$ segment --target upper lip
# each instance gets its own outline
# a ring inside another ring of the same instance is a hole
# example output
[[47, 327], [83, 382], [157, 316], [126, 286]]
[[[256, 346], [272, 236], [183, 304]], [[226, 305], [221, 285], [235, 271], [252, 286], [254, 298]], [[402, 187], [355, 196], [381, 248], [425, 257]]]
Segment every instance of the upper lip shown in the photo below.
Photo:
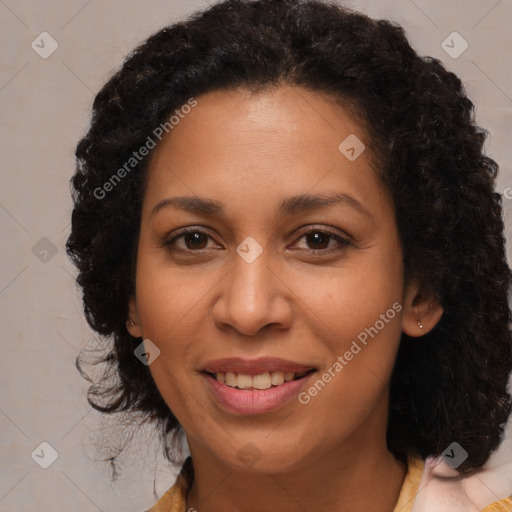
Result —
[[270, 357], [262, 357], [255, 359], [248, 359], [236, 357], [232, 358], [224, 358], [210, 361], [206, 363], [202, 370], [203, 372], [214, 373], [226, 372], [241, 373], [249, 375], [256, 375], [262, 373], [275, 371], [301, 373], [316, 369], [315, 367], [298, 363], [280, 358]]

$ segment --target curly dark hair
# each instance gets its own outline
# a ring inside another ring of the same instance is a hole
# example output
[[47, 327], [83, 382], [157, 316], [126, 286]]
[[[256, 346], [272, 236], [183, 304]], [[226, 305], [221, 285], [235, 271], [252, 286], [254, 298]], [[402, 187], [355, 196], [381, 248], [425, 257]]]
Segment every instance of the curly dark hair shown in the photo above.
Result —
[[[215, 90], [244, 88], [253, 92], [285, 84], [324, 94], [348, 108], [365, 129], [371, 143], [369, 151], [378, 166], [379, 176], [392, 197], [403, 253], [405, 278], [418, 280], [424, 294], [434, 297], [445, 311], [438, 325], [420, 340], [403, 334], [391, 381], [387, 443], [390, 451], [401, 461], [409, 454], [438, 456], [455, 440], [468, 452], [468, 458], [458, 469], [466, 475], [482, 466], [499, 443], [512, 406], [506, 383], [512, 369], [511, 316], [508, 300], [511, 278], [504, 248], [501, 196], [493, 190], [499, 166], [483, 152], [487, 132], [475, 124], [473, 103], [467, 98], [462, 82], [437, 59], [419, 56], [411, 47], [401, 26], [386, 20], [376, 20], [336, 4], [315, 0], [225, 0], [155, 33], [133, 51], [95, 97], [91, 126], [76, 148], [77, 168], [72, 180], [74, 207], [67, 252], [78, 269], [77, 283], [82, 288], [84, 311], [88, 324], [108, 341], [99, 360], [105, 368], [102, 378], [89, 386], [88, 401], [98, 411], [135, 413], [156, 422], [169, 461], [169, 435], [175, 436], [182, 428], [160, 394], [147, 367], [134, 357], [134, 349], [142, 340], [127, 333], [128, 300], [134, 292], [135, 259], [149, 154], [101, 199], [97, 192], [167, 118], [189, 99]], [[81, 371], [81, 355], [76, 358]]]

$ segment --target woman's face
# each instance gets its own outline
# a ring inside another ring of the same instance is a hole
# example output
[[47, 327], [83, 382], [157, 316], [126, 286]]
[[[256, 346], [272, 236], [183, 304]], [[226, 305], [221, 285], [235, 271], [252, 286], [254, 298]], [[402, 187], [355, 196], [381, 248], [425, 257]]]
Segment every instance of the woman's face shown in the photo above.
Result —
[[[384, 446], [385, 440], [389, 381], [407, 310], [403, 278], [402, 255], [391, 198], [380, 184], [369, 160], [373, 142], [346, 112], [323, 96], [303, 89], [285, 86], [261, 94], [221, 91], [203, 95], [154, 151], [143, 206], [136, 275], [136, 297], [131, 302], [132, 334], [151, 341], [161, 351], [149, 367], [158, 389], [186, 432], [191, 451], [207, 451], [212, 458], [236, 468], [247, 468], [247, 458], [257, 460], [256, 469], [277, 471], [301, 466], [338, 449]], [[309, 369], [315, 370], [301, 379], [282, 383], [285, 373], [300, 374]], [[229, 385], [216, 381], [206, 371], [222, 373]], [[288, 362], [268, 360], [262, 358], [281, 358]], [[237, 360], [214, 362], [225, 358], [242, 358]]]

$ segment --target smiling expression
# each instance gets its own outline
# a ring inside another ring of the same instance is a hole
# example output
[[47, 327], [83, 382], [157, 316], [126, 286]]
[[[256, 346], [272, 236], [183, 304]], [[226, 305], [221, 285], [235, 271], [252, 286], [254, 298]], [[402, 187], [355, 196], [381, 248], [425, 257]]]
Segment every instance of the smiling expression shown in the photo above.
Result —
[[[151, 340], [161, 351], [149, 368], [160, 393], [185, 430], [192, 450], [201, 446], [218, 459], [242, 467], [236, 454], [249, 440], [262, 454], [262, 469], [293, 467], [359, 439], [380, 446], [385, 440], [388, 399], [387, 387], [401, 336], [408, 300], [403, 278], [402, 254], [392, 201], [372, 166], [372, 145], [361, 126], [329, 98], [301, 88], [282, 86], [256, 95], [244, 90], [211, 92], [197, 98], [198, 104], [162, 141], [152, 155], [143, 204], [136, 273], [136, 295], [130, 302], [131, 334]], [[223, 358], [241, 358], [252, 361], [262, 357], [279, 358], [316, 369], [301, 385], [291, 382], [297, 388], [289, 400], [251, 415], [225, 407], [213, 387], [229, 388], [226, 393], [258, 393], [250, 390], [239, 391], [220, 383], [204, 372], [210, 362]], [[360, 333], [372, 326], [396, 302], [406, 308], [392, 319], [343, 368], [308, 405], [301, 404], [295, 397], [347, 352]], [[353, 161], [341, 152], [338, 145], [353, 133], [367, 148]]]

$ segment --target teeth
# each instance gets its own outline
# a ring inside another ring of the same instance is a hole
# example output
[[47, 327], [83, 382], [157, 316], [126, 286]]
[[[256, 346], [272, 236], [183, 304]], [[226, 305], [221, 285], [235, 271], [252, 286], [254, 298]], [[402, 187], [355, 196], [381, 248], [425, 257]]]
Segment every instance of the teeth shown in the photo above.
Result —
[[215, 374], [217, 381], [225, 384], [230, 387], [237, 387], [240, 389], [253, 389], [264, 390], [293, 380], [297, 377], [302, 377], [306, 372], [300, 374], [296, 374], [293, 372], [287, 372], [275, 371], [273, 372], [266, 372], [256, 375], [239, 374], [232, 372], [219, 372]]
[[272, 385], [276, 385], [274, 386], [280, 385], [284, 383], [284, 373], [282, 372], [272, 372], [271, 377], [271, 381]]
[[238, 378], [237, 382], [237, 386], [242, 389], [247, 389], [251, 387], [252, 387], [252, 377], [249, 375], [240, 374], [236, 377]]
[[[227, 372], [225, 375], [225, 384], [231, 387], [236, 387], [238, 383], [237, 375], [236, 374], [231, 372]], [[219, 374], [217, 372], [217, 380]]]
[[266, 372], [261, 374], [255, 375], [252, 378], [252, 386], [256, 389], [264, 390], [265, 389], [269, 389], [272, 385], [270, 373]]

